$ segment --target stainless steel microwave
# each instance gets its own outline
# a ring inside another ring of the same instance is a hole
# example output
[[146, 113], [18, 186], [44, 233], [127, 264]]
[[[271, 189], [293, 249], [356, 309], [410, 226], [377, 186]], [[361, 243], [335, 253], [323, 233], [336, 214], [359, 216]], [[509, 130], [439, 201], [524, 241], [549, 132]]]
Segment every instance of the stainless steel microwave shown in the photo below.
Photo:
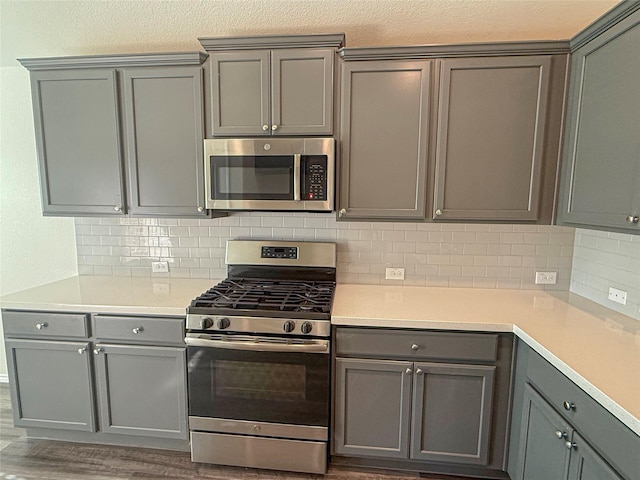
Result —
[[266, 139], [204, 139], [206, 207], [210, 209], [233, 210], [292, 211], [332, 211], [334, 207], [335, 173], [335, 140], [331, 138], [270, 138]]

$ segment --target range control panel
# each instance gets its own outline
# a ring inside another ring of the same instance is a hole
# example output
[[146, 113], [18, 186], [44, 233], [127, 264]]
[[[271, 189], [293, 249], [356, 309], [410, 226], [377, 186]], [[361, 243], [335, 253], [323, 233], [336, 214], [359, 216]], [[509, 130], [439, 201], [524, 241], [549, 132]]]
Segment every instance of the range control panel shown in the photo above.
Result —
[[261, 252], [261, 258], [275, 258], [298, 259], [298, 247], [283, 247], [263, 246]]
[[315, 155], [304, 156], [304, 168], [303, 177], [302, 200], [327, 200], [327, 156]]

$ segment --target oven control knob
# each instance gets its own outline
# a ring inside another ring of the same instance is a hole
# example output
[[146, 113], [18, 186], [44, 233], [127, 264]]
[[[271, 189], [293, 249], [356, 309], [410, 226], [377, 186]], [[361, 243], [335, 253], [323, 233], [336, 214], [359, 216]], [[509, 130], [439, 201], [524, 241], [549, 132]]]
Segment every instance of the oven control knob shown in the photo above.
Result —
[[304, 322], [301, 327], [301, 330], [303, 334], [307, 334], [311, 332], [313, 327], [312, 323], [308, 322]]
[[229, 327], [230, 325], [230, 321], [228, 318], [224, 317], [217, 320], [217, 328], [220, 329], [225, 329]]
[[288, 333], [292, 332], [295, 328], [295, 322], [289, 320], [285, 322], [283, 328], [284, 332]]
[[213, 326], [213, 321], [212, 319], [207, 317], [208, 318], [203, 318], [200, 322], [200, 328], [203, 329], [207, 329]]

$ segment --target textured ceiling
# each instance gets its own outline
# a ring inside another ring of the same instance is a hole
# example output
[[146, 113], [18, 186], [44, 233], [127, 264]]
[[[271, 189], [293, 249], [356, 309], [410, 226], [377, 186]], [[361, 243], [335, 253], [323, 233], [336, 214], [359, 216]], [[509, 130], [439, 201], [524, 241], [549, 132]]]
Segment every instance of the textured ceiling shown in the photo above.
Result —
[[616, 4], [617, 0], [321, 0], [132, 0], [21, 1], [0, 0], [0, 53], [2, 66], [16, 66], [15, 58], [26, 57], [128, 52], [192, 50], [201, 49], [196, 39], [200, 36], [215, 36], [284, 33], [323, 33], [346, 32], [347, 46], [402, 45], [569, 38]]

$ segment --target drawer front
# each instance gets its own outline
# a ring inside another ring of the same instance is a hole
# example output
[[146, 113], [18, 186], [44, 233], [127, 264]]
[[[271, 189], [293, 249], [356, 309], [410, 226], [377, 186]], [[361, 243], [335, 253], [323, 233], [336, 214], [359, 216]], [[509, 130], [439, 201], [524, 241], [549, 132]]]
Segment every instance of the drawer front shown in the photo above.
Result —
[[117, 316], [95, 315], [95, 337], [97, 341], [107, 340], [118, 341], [125, 341], [128, 343], [159, 343], [184, 344], [185, 328], [184, 318], [133, 317], [125, 316]]
[[338, 328], [336, 333], [337, 355], [411, 359], [432, 359], [494, 362], [497, 357], [498, 334], [485, 334], [407, 330], [354, 328]]
[[638, 464], [637, 453], [640, 449], [640, 437], [633, 432], [585, 392], [552, 365], [536, 353], [531, 352], [527, 366], [527, 379], [549, 402], [554, 409], [558, 412], [578, 431], [593, 444], [600, 447], [602, 456], [621, 473], [630, 478], [637, 473]]
[[88, 338], [87, 319], [87, 315], [83, 314], [11, 311], [2, 311], [2, 318], [5, 335], [9, 336], [32, 337], [61, 337]]

